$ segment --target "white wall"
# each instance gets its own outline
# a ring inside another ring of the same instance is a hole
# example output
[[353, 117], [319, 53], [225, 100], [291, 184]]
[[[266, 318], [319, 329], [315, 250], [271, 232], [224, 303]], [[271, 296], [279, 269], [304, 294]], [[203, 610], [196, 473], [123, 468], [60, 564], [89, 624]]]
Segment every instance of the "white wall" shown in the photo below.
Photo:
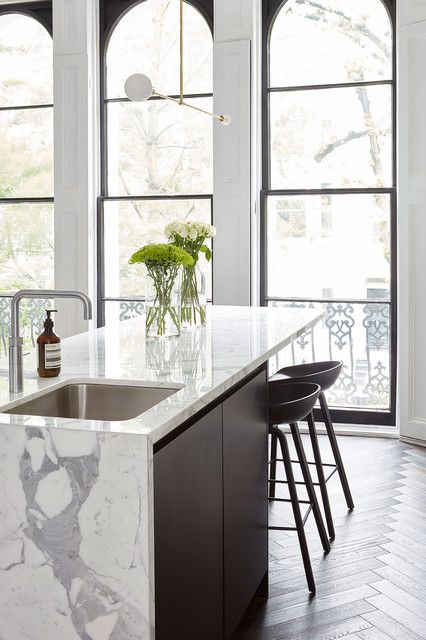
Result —
[[[55, 289], [78, 289], [88, 293], [95, 305], [96, 298], [95, 275], [96, 253], [95, 239], [96, 233], [96, 200], [98, 193], [98, 108], [99, 100], [97, 75], [98, 45], [98, 0], [53, 0], [54, 79], [54, 187], [55, 209]], [[87, 323], [83, 319], [81, 304], [66, 301], [57, 303], [62, 312], [58, 316], [57, 326], [60, 335], [65, 336], [87, 330]]]
[[260, 12], [260, 2], [256, 0], [215, 0], [214, 11], [215, 36], [214, 53], [214, 112], [228, 114], [233, 118], [230, 127], [224, 127], [216, 122], [214, 132], [214, 222], [220, 231], [215, 242], [214, 279], [214, 304], [249, 305], [252, 299], [251, 280], [251, 271], [257, 260], [253, 233], [256, 234], [255, 204], [258, 190], [253, 180], [256, 176], [256, 168], [252, 164], [252, 149], [258, 139], [252, 125], [257, 123], [256, 102], [252, 98], [257, 76], [258, 24], [257, 17]]
[[399, 35], [399, 226], [399, 395], [400, 434], [404, 438], [426, 440], [426, 225], [426, 11], [426, 0], [400, 0], [398, 21]]

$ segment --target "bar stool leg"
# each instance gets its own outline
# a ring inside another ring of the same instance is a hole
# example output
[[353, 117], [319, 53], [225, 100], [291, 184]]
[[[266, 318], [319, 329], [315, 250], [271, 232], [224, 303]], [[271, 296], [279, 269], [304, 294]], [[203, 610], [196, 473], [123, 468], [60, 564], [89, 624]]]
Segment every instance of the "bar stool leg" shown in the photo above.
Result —
[[316, 590], [315, 582], [304, 528], [303, 519], [301, 513], [299, 501], [291, 462], [289, 449], [286, 437], [279, 429], [275, 427], [276, 439], [279, 439], [290, 496], [295, 523], [307, 582], [309, 591], [315, 596]]
[[291, 423], [290, 427], [296, 450], [310, 502], [312, 503], [312, 510], [316, 521], [317, 527], [324, 551], [326, 553], [330, 552], [330, 542], [327, 535], [319, 505], [312, 480], [303, 445], [297, 423]]
[[353, 510], [354, 508], [354, 504], [351, 493], [343, 462], [334, 429], [327, 403], [324, 393], [322, 391], [319, 396], [319, 400], [326, 428], [331, 447], [339, 475], [341, 483], [347, 504], [348, 509]]
[[335, 540], [335, 533], [333, 519], [329, 500], [327, 487], [319, 444], [314, 419], [312, 411], [307, 417], [310, 437], [314, 458], [323, 505], [328, 530], [331, 540]]
[[[276, 460], [277, 456], [277, 443], [278, 439], [276, 433], [272, 430], [271, 437], [271, 455], [270, 459], [269, 480], [276, 480], [276, 468], [277, 464]], [[269, 482], [269, 498], [271, 499], [275, 498], [276, 492], [276, 482]]]

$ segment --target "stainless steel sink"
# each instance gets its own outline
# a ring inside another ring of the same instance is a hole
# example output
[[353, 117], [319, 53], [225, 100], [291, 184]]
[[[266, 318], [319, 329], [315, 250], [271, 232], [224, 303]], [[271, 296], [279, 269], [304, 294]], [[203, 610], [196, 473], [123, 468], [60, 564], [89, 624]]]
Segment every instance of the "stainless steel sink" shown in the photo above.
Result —
[[89, 383], [72, 383], [59, 388], [5, 411], [3, 413], [51, 417], [113, 421], [129, 420], [138, 416], [178, 391], [178, 388], [166, 388]]

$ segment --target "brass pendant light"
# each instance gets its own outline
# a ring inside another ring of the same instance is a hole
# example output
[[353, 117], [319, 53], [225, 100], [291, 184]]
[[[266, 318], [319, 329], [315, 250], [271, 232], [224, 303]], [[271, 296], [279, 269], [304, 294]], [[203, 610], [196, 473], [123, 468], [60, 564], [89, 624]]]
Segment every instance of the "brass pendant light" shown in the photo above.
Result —
[[175, 98], [159, 93], [153, 86], [149, 77], [143, 74], [134, 74], [128, 77], [125, 83], [125, 91], [126, 95], [131, 101], [138, 102], [143, 102], [154, 96], [174, 102], [181, 106], [185, 106], [214, 118], [225, 126], [229, 126], [231, 122], [230, 116], [226, 115], [218, 115], [201, 108], [188, 103], [184, 99], [183, 59], [183, 0], [179, 0], [180, 4], [180, 94], [180, 98]]

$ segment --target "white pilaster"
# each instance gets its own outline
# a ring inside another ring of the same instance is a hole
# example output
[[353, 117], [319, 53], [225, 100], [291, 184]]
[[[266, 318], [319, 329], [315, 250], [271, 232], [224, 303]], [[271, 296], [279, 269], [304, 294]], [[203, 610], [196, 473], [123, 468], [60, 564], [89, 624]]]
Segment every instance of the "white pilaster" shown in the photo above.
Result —
[[214, 112], [229, 114], [233, 120], [229, 128], [215, 122], [214, 137], [214, 222], [218, 229], [218, 235], [215, 241], [214, 282], [214, 303], [219, 304], [249, 305], [251, 301], [252, 215], [254, 208], [253, 198], [256, 191], [252, 184], [252, 65], [254, 29], [254, 12], [251, 0], [215, 0], [214, 89]]
[[398, 0], [398, 7], [399, 17], [398, 21], [401, 26], [406, 25], [413, 24], [417, 22], [426, 20], [426, 0]]
[[426, 64], [426, 0], [401, 0], [399, 7], [399, 198], [398, 216], [399, 234], [399, 364], [400, 432], [402, 437], [426, 441], [426, 334], [425, 329], [426, 307], [426, 254], [424, 244], [426, 236], [426, 86], [424, 69]]
[[[54, 63], [54, 144], [55, 246], [55, 287], [63, 289], [78, 289], [88, 293], [94, 304], [96, 300], [95, 277], [96, 251], [95, 245], [97, 180], [98, 118], [97, 64], [98, 56], [98, 0], [53, 0]], [[58, 316], [58, 330], [62, 336], [71, 335], [88, 329], [83, 319], [81, 309], [75, 301], [60, 304], [61, 312]]]

